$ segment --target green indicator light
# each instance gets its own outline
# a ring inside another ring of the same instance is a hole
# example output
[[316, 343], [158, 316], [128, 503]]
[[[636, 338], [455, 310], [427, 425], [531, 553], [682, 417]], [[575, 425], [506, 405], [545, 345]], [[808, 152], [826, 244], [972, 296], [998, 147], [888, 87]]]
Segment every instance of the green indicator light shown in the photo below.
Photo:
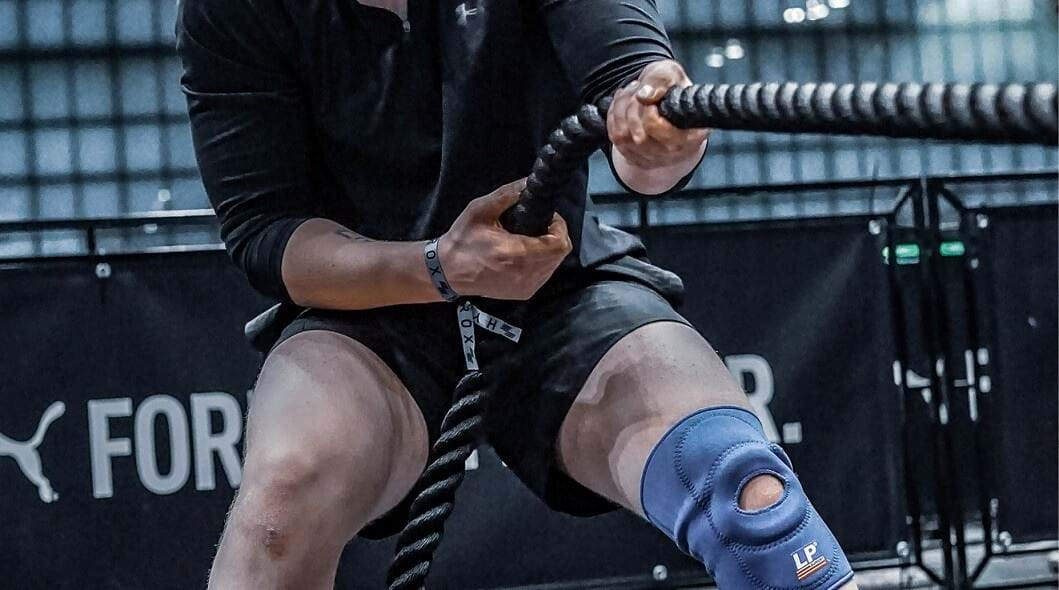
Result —
[[947, 241], [940, 244], [940, 254], [944, 257], [956, 257], [963, 256], [966, 251], [965, 244], [961, 241]]
[[916, 244], [898, 244], [895, 249], [896, 251], [896, 255], [899, 261], [903, 259], [914, 258], [918, 258], [920, 255], [920, 247]]
[[[897, 256], [897, 265], [906, 265], [917, 264], [920, 259], [920, 247], [916, 244], [910, 242], [905, 244], [898, 244], [895, 248]], [[884, 262], [888, 264], [890, 259], [890, 254], [889, 247], [884, 247], [882, 251]]]

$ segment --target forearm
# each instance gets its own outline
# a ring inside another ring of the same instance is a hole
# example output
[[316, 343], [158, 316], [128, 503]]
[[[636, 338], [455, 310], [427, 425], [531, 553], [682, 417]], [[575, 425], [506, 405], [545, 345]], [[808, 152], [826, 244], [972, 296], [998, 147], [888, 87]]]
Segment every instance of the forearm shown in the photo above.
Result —
[[282, 279], [292, 300], [302, 306], [324, 309], [345, 310], [360, 310], [394, 305], [427, 303], [441, 301], [441, 297], [431, 282], [425, 265], [423, 252], [424, 242], [392, 242], [371, 240], [329, 220], [317, 218], [304, 222], [292, 235], [283, 254]]
[[[644, 80], [643, 72], [662, 62], [670, 62], [674, 55], [655, 0], [537, 0], [555, 52], [574, 88], [584, 102], [595, 103], [605, 96], [614, 96], [616, 91], [634, 79]], [[630, 152], [621, 155], [616, 148], [611, 159], [615, 173], [627, 187], [640, 194], [653, 195], [667, 192], [675, 188], [695, 169], [705, 152], [705, 140], [666, 158], [654, 158], [650, 165], [629, 159]], [[607, 124], [613, 141], [617, 132], [612, 128], [614, 104]], [[642, 119], [642, 113], [621, 113], [623, 117], [627, 115]], [[653, 146], [645, 145], [643, 149], [652, 150]], [[666, 161], [660, 166], [659, 159]]]
[[672, 165], [654, 168], [641, 167], [631, 162], [615, 147], [611, 146], [611, 160], [614, 171], [622, 183], [630, 189], [642, 195], [658, 195], [670, 191], [698, 166], [704, 157], [708, 142], [704, 141], [699, 148], [688, 157]]

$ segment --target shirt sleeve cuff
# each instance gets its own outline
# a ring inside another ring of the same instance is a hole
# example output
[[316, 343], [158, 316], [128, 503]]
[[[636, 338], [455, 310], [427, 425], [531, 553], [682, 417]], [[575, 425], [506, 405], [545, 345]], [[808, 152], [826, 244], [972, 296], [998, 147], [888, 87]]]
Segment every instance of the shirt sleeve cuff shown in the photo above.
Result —
[[296, 216], [279, 219], [272, 222], [247, 245], [236, 259], [236, 263], [244, 269], [251, 285], [262, 294], [290, 303], [291, 298], [283, 282], [282, 267], [286, 247], [292, 235], [300, 225], [311, 218], [311, 216]]

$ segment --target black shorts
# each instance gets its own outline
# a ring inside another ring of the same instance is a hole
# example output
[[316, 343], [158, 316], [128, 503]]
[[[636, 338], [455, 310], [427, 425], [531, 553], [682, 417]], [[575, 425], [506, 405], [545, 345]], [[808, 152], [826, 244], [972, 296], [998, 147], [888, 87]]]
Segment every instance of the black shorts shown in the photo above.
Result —
[[[553, 509], [580, 516], [600, 514], [615, 507], [557, 470], [555, 443], [564, 418], [588, 376], [607, 350], [628, 333], [647, 324], [660, 321], [688, 322], [674, 310], [683, 294], [683, 285], [676, 275], [636, 258], [628, 257], [551, 282], [528, 302], [475, 301], [482, 310], [524, 329], [518, 345], [485, 331], [477, 329], [478, 359], [490, 392], [485, 421], [488, 441], [507, 466], [539, 497]], [[405, 384], [424, 415], [432, 443], [436, 438], [456, 384], [465, 371], [455, 304], [431, 304], [346, 312], [305, 310], [286, 326], [276, 343], [303, 331], [326, 330], [350, 336], [376, 353]], [[361, 532], [361, 536], [377, 539], [394, 534], [403, 527], [411, 497]]]

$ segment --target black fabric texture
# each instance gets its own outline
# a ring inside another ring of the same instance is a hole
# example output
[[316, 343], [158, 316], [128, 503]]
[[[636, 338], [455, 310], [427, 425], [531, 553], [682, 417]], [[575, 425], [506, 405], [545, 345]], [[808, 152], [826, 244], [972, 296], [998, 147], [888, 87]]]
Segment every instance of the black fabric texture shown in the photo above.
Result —
[[[441, 236], [470, 201], [528, 173], [538, 149], [558, 122], [585, 101], [596, 101], [635, 77], [650, 62], [673, 57], [654, 0], [544, 0], [410, 1], [407, 25], [391, 12], [345, 0], [181, 0], [176, 30], [195, 148], [205, 187], [221, 222], [221, 232], [231, 256], [258, 290], [282, 300], [288, 299], [280, 271], [285, 245], [296, 228], [306, 219], [324, 216], [373, 239], [420, 240]], [[587, 195], [587, 164], [562, 191], [557, 208], [568, 224], [575, 250], [557, 273], [557, 279], [641, 248], [636, 237], [598, 223]]]

